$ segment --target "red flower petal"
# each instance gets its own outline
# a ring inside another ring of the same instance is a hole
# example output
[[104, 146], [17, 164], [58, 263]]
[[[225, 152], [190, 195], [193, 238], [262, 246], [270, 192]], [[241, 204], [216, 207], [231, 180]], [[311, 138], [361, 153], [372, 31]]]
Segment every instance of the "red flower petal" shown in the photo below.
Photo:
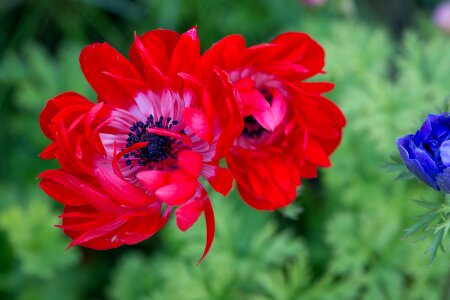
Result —
[[[260, 125], [266, 129], [270, 131], [274, 131], [277, 126], [285, 119], [286, 109], [287, 111], [287, 105], [285, 100], [278, 91], [273, 91], [273, 98], [272, 103], [269, 107], [262, 109], [255, 109], [253, 115]], [[269, 102], [263, 100], [267, 103]]]
[[245, 50], [246, 44], [244, 38], [240, 35], [236, 34], [232, 34], [224, 38], [216, 43], [210, 48], [202, 55], [202, 64], [206, 70], [211, 70], [211, 66], [218, 66], [226, 70], [234, 70], [239, 68], [241, 63], [241, 53]]
[[[164, 49], [157, 46], [158, 44], [149, 43], [145, 46], [139, 37], [135, 33], [135, 40], [130, 49], [130, 58], [133, 63], [140, 71], [146, 82], [150, 84], [154, 90], [162, 90], [164, 86], [160, 84], [168, 85], [170, 80], [169, 78], [165, 76], [163, 72], [167, 67], [169, 59], [165, 55]], [[152, 35], [148, 35], [147, 38], [155, 36]], [[155, 39], [159, 42], [159, 39]]]
[[208, 143], [212, 143], [214, 136], [210, 125], [206, 115], [202, 112], [196, 109], [188, 107], [184, 109], [183, 114], [184, 119], [187, 125], [193, 132], [199, 136]]
[[196, 196], [192, 200], [185, 204], [177, 208], [175, 212], [176, 216], [176, 222], [178, 227], [181, 231], [185, 231], [189, 229], [198, 219], [205, 208], [205, 201], [209, 201], [206, 191], [201, 187], [197, 188]]
[[[163, 29], [158, 29], [146, 33], [136, 39], [131, 46], [129, 52], [130, 61], [147, 81], [149, 80], [148, 76], [155, 71], [159, 74], [166, 74], [171, 56], [180, 36], [177, 32]], [[152, 65], [147, 65], [149, 63]]]
[[321, 167], [328, 167], [332, 164], [331, 163], [326, 152], [322, 149], [321, 145], [313, 139], [314, 138], [309, 137], [306, 146], [306, 154], [309, 161], [316, 165], [317, 165]]
[[175, 78], [179, 72], [190, 74], [199, 77], [200, 75], [200, 43], [198, 38], [197, 31], [196, 27], [193, 28], [186, 32], [181, 35], [173, 51], [170, 63], [167, 71], [167, 75], [171, 78]]
[[53, 139], [52, 131], [49, 127], [52, 121], [53, 117], [57, 115], [60, 111], [69, 106], [84, 106], [89, 107], [94, 104], [82, 96], [76, 93], [72, 92], [66, 92], [55, 97], [49, 100], [40, 115], [39, 120], [41, 128], [44, 133], [48, 138]]
[[198, 186], [198, 182], [195, 180], [190, 180], [192, 181], [176, 182], [172, 183], [168, 185], [162, 187], [156, 190], [155, 195], [161, 200], [171, 206], [176, 206], [184, 203], [194, 196]]
[[274, 44], [281, 45], [280, 50], [277, 54], [278, 59], [286, 61], [291, 61], [304, 67], [309, 71], [305, 76], [305, 78], [312, 76], [322, 71], [322, 69], [325, 63], [324, 58], [325, 54], [323, 48], [308, 35], [304, 33], [292, 32], [287, 32], [277, 36], [272, 42]]
[[153, 193], [158, 189], [163, 186], [167, 184], [169, 180], [169, 176], [168, 172], [155, 170], [150, 170], [152, 171], [144, 171], [137, 173], [137, 177], [141, 183], [149, 192]]
[[199, 153], [192, 151], [186, 150], [182, 150], [184, 151], [179, 152], [177, 156], [177, 159], [178, 167], [182, 170], [187, 173], [194, 178], [198, 177], [203, 165], [202, 159], [202, 155]]
[[[67, 250], [74, 246], [88, 242], [92, 240], [108, 234], [115, 230], [124, 224], [128, 220], [125, 218], [120, 218], [115, 220], [110, 223], [101, 226], [95, 227], [92, 229], [84, 232], [76, 238], [68, 245]], [[118, 243], [116, 245], [112, 244], [112, 247], [111, 246], [107, 248], [106, 249], [117, 247], [121, 245], [122, 244]]]
[[233, 179], [233, 175], [228, 169], [222, 168], [215, 166], [209, 165], [205, 165], [203, 169], [202, 174], [207, 180], [214, 190], [225, 196], [228, 194], [232, 187]]
[[212, 206], [210, 200], [208, 199], [205, 203], [204, 208], [204, 212], [207, 230], [206, 243], [203, 255], [202, 256], [197, 263], [197, 266], [201, 263], [208, 253], [211, 247], [214, 238], [215, 230], [215, 225], [214, 214]]
[[56, 158], [57, 145], [56, 143], [52, 143], [44, 149], [39, 155], [42, 159], [51, 159]]
[[134, 95], [125, 89], [126, 83], [118, 84], [118, 78], [132, 80], [143, 81], [140, 75], [129, 61], [107, 43], [94, 43], [84, 48], [81, 53], [80, 58], [80, 64], [83, 72], [87, 80], [98, 94], [101, 99], [106, 102], [121, 108], [127, 108], [134, 104]]
[[61, 170], [47, 170], [39, 175], [38, 178], [42, 178], [40, 186], [47, 194], [56, 200], [66, 205], [76, 206], [80, 206], [89, 204], [102, 211], [109, 212], [114, 212], [121, 211], [122, 208], [105, 195], [97, 188], [86, 182]]
[[120, 204], [132, 207], [139, 207], [148, 205], [154, 202], [156, 200], [151, 197], [147, 195], [139, 188], [126, 181], [118, 176], [112, 171], [105, 168], [95, 170], [95, 173], [100, 183], [105, 191], [114, 199]]

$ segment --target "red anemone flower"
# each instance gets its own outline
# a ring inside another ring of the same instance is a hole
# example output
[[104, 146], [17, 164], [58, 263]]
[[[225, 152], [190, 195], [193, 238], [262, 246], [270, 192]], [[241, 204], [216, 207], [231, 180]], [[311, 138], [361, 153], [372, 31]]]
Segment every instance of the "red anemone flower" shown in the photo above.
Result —
[[[229, 151], [234, 139], [242, 130], [241, 108], [235, 98], [236, 93], [226, 73], [216, 67], [208, 72], [208, 77], [203, 75], [200, 65], [200, 47], [196, 27], [183, 34], [161, 29], [151, 31], [135, 39], [129, 50], [129, 61], [107, 43], [95, 43], [84, 48], [80, 56], [81, 68], [87, 80], [98, 95], [98, 103], [92, 103], [82, 96], [72, 92], [63, 93], [49, 101], [40, 116], [40, 124], [44, 134], [53, 141], [40, 155], [45, 159], [57, 159], [62, 169], [48, 170], [40, 174], [40, 187], [49, 195], [64, 205], [61, 228], [73, 240], [69, 246], [79, 245], [100, 250], [138, 243], [150, 237], [165, 225], [172, 211], [175, 211], [177, 226], [183, 231], [189, 229], [204, 212], [207, 229], [207, 242], [201, 261], [209, 251], [214, 235], [214, 215], [207, 193], [199, 180], [200, 175], [206, 179], [215, 190], [223, 194], [228, 193], [232, 185], [232, 175], [228, 170], [218, 166], [219, 160]], [[212, 101], [218, 98], [222, 101]]]
[[304, 81], [323, 71], [324, 62], [324, 49], [307, 34], [290, 32], [279, 35], [270, 43], [257, 45], [247, 48], [244, 38], [239, 35], [230, 35], [212, 46], [202, 57], [202, 64], [205, 70], [217, 66], [228, 72], [242, 99], [244, 118], [244, 128], [240, 136], [236, 139], [227, 159], [228, 166], [236, 179], [238, 190], [245, 201], [252, 207], [263, 210], [273, 210], [290, 204], [295, 198], [301, 178], [313, 178], [317, 176], [317, 167], [330, 167], [329, 155], [333, 152], [340, 142], [345, 119], [340, 109], [323, 95], [334, 87], [332, 83]]

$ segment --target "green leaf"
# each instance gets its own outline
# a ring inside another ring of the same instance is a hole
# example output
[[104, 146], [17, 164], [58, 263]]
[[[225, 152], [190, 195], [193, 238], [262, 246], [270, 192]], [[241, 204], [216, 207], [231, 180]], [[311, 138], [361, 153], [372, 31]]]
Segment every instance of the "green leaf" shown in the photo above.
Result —
[[430, 214], [433, 211], [438, 209], [439, 208], [439, 204], [429, 201], [421, 199], [422, 200], [415, 199], [411, 200], [416, 204], [420, 206], [428, 209], [431, 210]]
[[438, 216], [435, 214], [427, 214], [422, 216], [418, 217], [419, 220], [412, 226], [404, 230], [405, 232], [403, 238], [406, 238], [422, 230], [426, 230], [430, 225]]
[[438, 230], [438, 231], [434, 233], [434, 237], [432, 242], [430, 246], [427, 251], [428, 254], [429, 252], [430, 258], [429, 256], [430, 265], [435, 259], [439, 248], [443, 249], [442, 248], [442, 243], [444, 235], [444, 230]]

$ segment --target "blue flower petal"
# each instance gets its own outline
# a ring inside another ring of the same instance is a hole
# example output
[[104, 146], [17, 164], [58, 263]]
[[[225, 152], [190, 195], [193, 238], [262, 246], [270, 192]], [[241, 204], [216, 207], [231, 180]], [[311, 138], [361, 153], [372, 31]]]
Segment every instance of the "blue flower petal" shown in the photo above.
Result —
[[[437, 114], [439, 115], [430, 114], [428, 115], [427, 120], [425, 123], [429, 123], [432, 128], [432, 132], [431, 134], [434, 138], [438, 139], [442, 139], [444, 137], [448, 136], [449, 130], [450, 130], [449, 126], [450, 122], [449, 114], [447, 113]], [[426, 126], [424, 124], [422, 127]]]
[[440, 170], [431, 156], [424, 150], [420, 148], [415, 148], [413, 151], [415, 159], [417, 159], [420, 164], [423, 168], [426, 173], [433, 178], [438, 174], [442, 172]]
[[[438, 169], [434, 163], [424, 151], [418, 152], [419, 149], [415, 149], [414, 154], [410, 155], [410, 153], [406, 150], [411, 148], [412, 139], [413, 135], [408, 135], [398, 139], [397, 144], [401, 157], [405, 165], [418, 179], [432, 187], [437, 190], [439, 190], [439, 187], [436, 183], [433, 178], [430, 174], [426, 172], [424, 168], [414, 156], [418, 154], [423, 162], [424, 161], [428, 170], [433, 169], [431, 170]], [[430, 159], [427, 162], [426, 156], [427, 157]], [[432, 165], [428, 164], [431, 160]], [[422, 157], [425, 153], [426, 157]], [[431, 172], [435, 175], [437, 173]]]
[[408, 159], [411, 158], [416, 158], [414, 157], [409, 157], [409, 153], [411, 153], [413, 148], [410, 146], [415, 146], [413, 142], [413, 139], [415, 139], [415, 136], [411, 134], [409, 134], [405, 136], [397, 139], [397, 146], [400, 147], [404, 148], [408, 154]]
[[447, 167], [449, 167], [450, 165], [450, 140], [446, 140], [448, 141], [444, 141], [440, 146], [439, 150], [441, 159], [443, 164]]
[[445, 192], [448, 193], [450, 193], [450, 168], [445, 168], [447, 169], [444, 169], [443, 173], [437, 175], [436, 179], [437, 181], [438, 186]]
[[[429, 137], [432, 131], [432, 122], [436, 119], [436, 115], [429, 114], [427, 117], [426, 121], [425, 121], [420, 129], [416, 134], [418, 136], [420, 136], [422, 141], [426, 141]], [[417, 142], [416, 145], [418, 145]]]

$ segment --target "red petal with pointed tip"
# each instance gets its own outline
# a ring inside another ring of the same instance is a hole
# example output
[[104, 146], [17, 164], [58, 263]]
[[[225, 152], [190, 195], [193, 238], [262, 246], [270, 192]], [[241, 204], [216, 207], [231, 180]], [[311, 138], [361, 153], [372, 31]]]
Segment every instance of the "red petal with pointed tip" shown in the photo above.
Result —
[[167, 75], [171, 78], [175, 78], [179, 72], [190, 74], [200, 78], [200, 43], [198, 38], [197, 31], [196, 27], [193, 28], [186, 32], [181, 35], [173, 51], [170, 63], [167, 71]]
[[202, 256], [197, 263], [197, 266], [201, 263], [208, 253], [211, 247], [212, 243], [214, 239], [215, 229], [215, 225], [214, 214], [212, 206], [210, 200], [208, 199], [205, 203], [204, 208], [204, 212], [207, 230], [206, 243], [203, 255]]
[[57, 145], [56, 143], [52, 143], [43, 150], [39, 155], [40, 158], [45, 159], [52, 159], [56, 158]]
[[134, 104], [133, 97], [136, 95], [131, 95], [124, 87], [125, 83], [121, 84], [117, 84], [117, 78], [122, 78], [132, 80], [142, 81], [142, 78], [132, 64], [121, 54], [107, 43], [94, 43], [84, 48], [80, 55], [80, 62], [81, 68], [87, 80], [103, 101], [122, 108], [127, 108]]

